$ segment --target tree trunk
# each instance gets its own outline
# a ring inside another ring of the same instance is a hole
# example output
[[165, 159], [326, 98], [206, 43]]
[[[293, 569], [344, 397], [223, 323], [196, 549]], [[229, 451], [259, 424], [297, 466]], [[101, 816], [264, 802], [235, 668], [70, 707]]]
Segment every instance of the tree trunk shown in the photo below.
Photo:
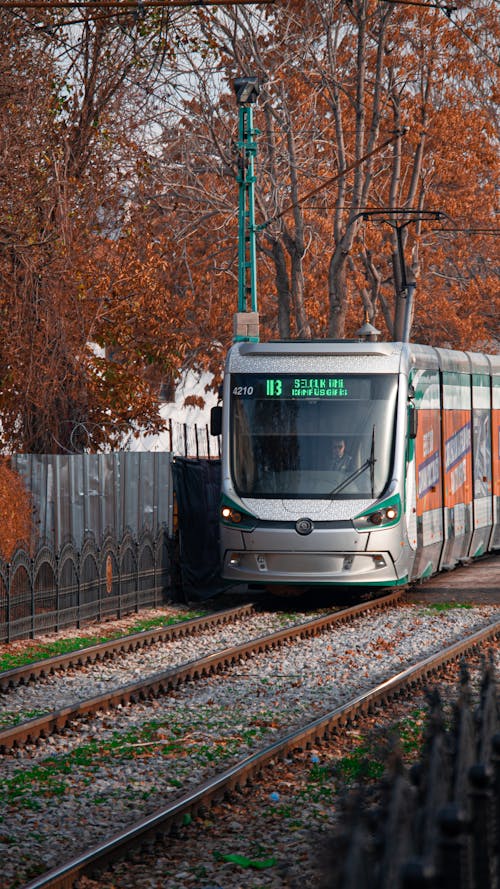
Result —
[[273, 240], [272, 247], [272, 253], [275, 269], [275, 277], [278, 300], [278, 330], [280, 339], [289, 339], [291, 335], [290, 316], [291, 295], [289, 278], [286, 267], [286, 262], [282, 243], [277, 240]]
[[341, 245], [338, 245], [333, 254], [330, 261], [328, 275], [328, 282], [330, 298], [329, 305], [329, 310], [328, 333], [329, 337], [336, 339], [343, 338], [345, 333], [345, 323], [347, 307], [347, 288], [346, 286], [348, 253], [343, 250]]

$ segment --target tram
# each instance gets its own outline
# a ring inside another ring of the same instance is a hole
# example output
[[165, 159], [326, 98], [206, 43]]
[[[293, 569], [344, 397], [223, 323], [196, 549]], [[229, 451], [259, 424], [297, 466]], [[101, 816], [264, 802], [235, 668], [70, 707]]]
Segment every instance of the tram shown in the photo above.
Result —
[[[500, 547], [500, 356], [454, 351], [409, 343], [325, 341], [236, 342], [227, 353], [222, 403], [212, 414], [212, 432], [222, 432], [222, 493], [220, 519], [222, 574], [227, 580], [292, 592], [315, 585], [387, 588], [422, 579]], [[340, 462], [333, 444], [347, 456]]]

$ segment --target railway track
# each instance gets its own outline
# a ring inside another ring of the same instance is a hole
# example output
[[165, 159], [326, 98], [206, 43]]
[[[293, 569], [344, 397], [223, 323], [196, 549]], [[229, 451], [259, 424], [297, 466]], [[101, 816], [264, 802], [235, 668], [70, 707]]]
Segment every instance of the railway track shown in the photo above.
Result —
[[132, 652], [155, 645], [193, 636], [209, 628], [222, 626], [254, 613], [255, 607], [251, 602], [240, 606], [222, 610], [212, 614], [179, 622], [165, 627], [160, 627], [123, 636], [87, 647], [20, 666], [0, 673], [0, 692], [5, 692], [21, 684], [25, 684], [70, 668], [89, 665], [113, 658], [120, 654]]
[[[0, 731], [0, 752], [4, 754], [62, 731], [77, 720], [119, 707], [158, 697], [171, 691], [183, 683], [212, 675], [227, 669], [237, 663], [262, 652], [270, 651], [295, 640], [314, 637], [337, 625], [349, 622], [363, 614], [391, 607], [401, 599], [402, 593], [399, 591], [280, 630], [234, 647], [223, 649], [189, 662], [76, 703]], [[119, 652], [133, 651], [155, 642], [181, 638], [212, 626], [228, 622], [252, 613], [254, 609], [251, 604], [243, 607], [228, 610], [209, 618], [195, 619], [161, 631], [155, 630], [137, 634], [58, 657], [0, 674], [0, 688], [9, 689], [22, 682], [32, 681], [61, 669], [95, 663]]]
[[159, 836], [169, 833], [189, 815], [195, 815], [234, 789], [239, 788], [256, 779], [271, 763], [292, 753], [321, 743], [340, 733], [355, 720], [375, 707], [402, 695], [411, 695], [418, 684], [436, 676], [451, 663], [474, 652], [485, 643], [500, 638], [500, 618], [488, 626], [401, 671], [395, 673], [372, 688], [357, 695], [347, 702], [326, 712], [294, 731], [288, 733], [256, 752], [242, 759], [183, 794], [163, 808], [53, 869], [37, 877], [25, 885], [24, 889], [51, 889], [72, 887], [81, 876], [94, 874], [101, 871], [111, 863], [152, 842]]

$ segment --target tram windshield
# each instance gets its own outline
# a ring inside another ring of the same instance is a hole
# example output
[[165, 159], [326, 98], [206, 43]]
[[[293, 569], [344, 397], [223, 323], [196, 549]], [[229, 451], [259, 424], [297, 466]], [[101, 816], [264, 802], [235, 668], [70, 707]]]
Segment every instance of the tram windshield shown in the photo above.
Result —
[[234, 485], [240, 496], [263, 498], [343, 499], [374, 498], [381, 495], [388, 482], [392, 459], [397, 389], [397, 376], [384, 374], [339, 376], [324, 373], [320, 375], [232, 374], [231, 379], [231, 467]]

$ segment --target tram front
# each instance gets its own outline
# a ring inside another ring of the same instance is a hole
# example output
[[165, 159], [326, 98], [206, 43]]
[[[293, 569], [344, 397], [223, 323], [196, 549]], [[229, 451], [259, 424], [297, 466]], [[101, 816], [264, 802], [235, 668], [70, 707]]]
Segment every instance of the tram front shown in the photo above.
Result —
[[224, 578], [251, 584], [301, 586], [314, 584], [388, 586], [407, 582], [409, 551], [402, 511], [407, 415], [406, 375], [401, 373], [401, 346], [390, 344], [291, 343], [235, 344], [228, 355], [224, 386], [221, 528], [222, 570]]

